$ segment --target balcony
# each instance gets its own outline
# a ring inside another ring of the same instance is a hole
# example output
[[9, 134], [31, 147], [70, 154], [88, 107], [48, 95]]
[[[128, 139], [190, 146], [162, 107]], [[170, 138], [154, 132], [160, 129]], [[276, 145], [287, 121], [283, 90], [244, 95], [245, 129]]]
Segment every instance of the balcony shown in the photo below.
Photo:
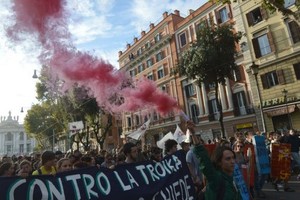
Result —
[[253, 105], [249, 105], [247, 106], [239, 107], [235, 107], [234, 110], [234, 116], [242, 116], [252, 114], [254, 114], [255, 111], [254, 110]]

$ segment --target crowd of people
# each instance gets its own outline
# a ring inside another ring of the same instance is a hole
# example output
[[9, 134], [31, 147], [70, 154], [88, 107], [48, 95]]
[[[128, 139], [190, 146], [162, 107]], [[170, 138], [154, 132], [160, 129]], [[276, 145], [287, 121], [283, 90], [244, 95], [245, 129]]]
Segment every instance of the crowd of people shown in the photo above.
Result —
[[[257, 172], [255, 159], [254, 160], [249, 157], [249, 150], [243, 149], [252, 145], [252, 140], [254, 135], [259, 135], [265, 138], [266, 148], [270, 155], [272, 154], [272, 144], [287, 143], [291, 145], [291, 156], [292, 162], [291, 171], [300, 167], [300, 158], [299, 153], [300, 141], [298, 133], [294, 130], [284, 133], [273, 132], [267, 134], [263, 134], [251, 132], [238, 132], [234, 136], [227, 139], [215, 139], [212, 141], [203, 141], [200, 135], [195, 134], [193, 123], [187, 123], [187, 128], [191, 133], [191, 139], [189, 143], [185, 141], [178, 144], [177, 140], [171, 139], [165, 141], [164, 149], [161, 149], [156, 146], [145, 145], [142, 149], [140, 141], [135, 142], [127, 142], [123, 146], [112, 151], [101, 150], [98, 152], [94, 150], [84, 154], [77, 149], [71, 153], [64, 153], [60, 151], [45, 151], [42, 153], [35, 153], [31, 156], [14, 156], [10, 157], [6, 156], [2, 157], [0, 165], [0, 177], [7, 176], [19, 176], [25, 178], [29, 176], [40, 175], [49, 175], [72, 170], [94, 166], [103, 167], [113, 169], [119, 165], [123, 165], [127, 163], [131, 163], [148, 160], [155, 162], [161, 161], [164, 156], [170, 155], [177, 151], [178, 147], [183, 149], [186, 154], [186, 160], [191, 177], [194, 184], [198, 199], [228, 199], [233, 200], [242, 198], [233, 179], [234, 167], [237, 164], [241, 171], [248, 168], [251, 163], [254, 173], [253, 181], [245, 180], [252, 198], [265, 198], [266, 196], [262, 191], [265, 181], [272, 181], [275, 190], [282, 186], [285, 192], [293, 192], [294, 190], [288, 186], [288, 180], [282, 180], [270, 177], [270, 174], [260, 174]], [[215, 144], [215, 151], [210, 155], [203, 144]]]

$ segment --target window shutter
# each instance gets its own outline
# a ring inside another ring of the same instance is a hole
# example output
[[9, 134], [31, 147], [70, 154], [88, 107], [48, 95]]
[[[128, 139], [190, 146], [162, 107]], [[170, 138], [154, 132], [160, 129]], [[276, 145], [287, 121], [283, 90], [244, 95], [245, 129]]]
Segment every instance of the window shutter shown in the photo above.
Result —
[[261, 7], [260, 8], [261, 15], [264, 20], [268, 19], [268, 15], [267, 10]]
[[189, 90], [188, 91], [188, 86], [185, 86], [186, 97], [188, 97], [186, 98], [190, 97]]
[[250, 12], [246, 14], [247, 22], [248, 22], [248, 26], [253, 26], [253, 20], [252, 13]]
[[295, 74], [296, 75], [296, 79], [299, 80], [300, 80], [300, 63], [297, 63], [293, 65]]
[[235, 93], [232, 94], [232, 99], [234, 107], [234, 114], [235, 116], [239, 116], [240, 115], [238, 103], [237, 98], [237, 94]]
[[293, 42], [294, 43], [296, 43], [300, 41], [300, 28], [298, 24], [294, 21], [290, 21], [292, 22], [289, 22], [289, 26]]
[[235, 70], [235, 81], [240, 81], [241, 79], [241, 75], [240, 66], [238, 66]]
[[214, 115], [212, 105], [212, 100], [208, 100], [208, 106], [209, 116], [208, 114], [209, 121], [214, 121]]
[[268, 89], [269, 87], [266, 74], [264, 74], [260, 76], [262, 77], [261, 78], [263, 89]]
[[252, 41], [253, 46], [256, 58], [262, 57], [261, 56], [260, 47], [259, 46], [258, 39], [257, 38], [253, 38]]
[[222, 23], [222, 22], [219, 11], [215, 11], [215, 13], [216, 19], [218, 24]]
[[270, 45], [271, 51], [274, 52], [275, 52], [275, 46], [274, 41], [272, 35], [272, 33], [270, 32], [268, 32], [267, 35]]
[[227, 12], [229, 20], [230, 19], [232, 18], [232, 14], [230, 5], [228, 4], [226, 7]]
[[241, 93], [243, 100], [244, 105], [246, 108], [247, 103], [245, 91], [241, 91]]
[[278, 79], [279, 84], [285, 84], [285, 80], [284, 73], [283, 69], [278, 70], [276, 71]]

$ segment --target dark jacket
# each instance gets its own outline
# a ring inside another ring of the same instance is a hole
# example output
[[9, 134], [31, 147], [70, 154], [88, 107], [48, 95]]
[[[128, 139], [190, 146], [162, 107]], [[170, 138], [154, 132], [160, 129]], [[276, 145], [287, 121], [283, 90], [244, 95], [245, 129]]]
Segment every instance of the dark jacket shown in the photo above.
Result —
[[[233, 180], [233, 176], [230, 176], [226, 174], [219, 170], [215, 169], [210, 159], [207, 151], [204, 147], [203, 145], [199, 145], [195, 147], [194, 151], [197, 157], [200, 161], [200, 168], [203, 173], [205, 176], [207, 181], [205, 195], [205, 199], [212, 200], [240, 200], [242, 199], [240, 194], [237, 189], [234, 185]], [[219, 193], [220, 196], [220, 191], [224, 191], [222, 195], [224, 197], [219, 197], [219, 199], [217, 199]], [[221, 185], [225, 185], [225, 189], [221, 190], [220, 187]]]

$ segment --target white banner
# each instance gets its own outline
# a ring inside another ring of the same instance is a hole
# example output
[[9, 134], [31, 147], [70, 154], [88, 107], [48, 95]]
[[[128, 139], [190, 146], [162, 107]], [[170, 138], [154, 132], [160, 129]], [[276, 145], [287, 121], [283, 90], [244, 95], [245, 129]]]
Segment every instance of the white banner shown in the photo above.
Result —
[[126, 136], [136, 140], [139, 140], [140, 137], [145, 134], [146, 131], [149, 127], [150, 123], [150, 119], [146, 122], [139, 128], [135, 131], [129, 134], [130, 135]]
[[69, 123], [70, 137], [74, 135], [84, 128], [84, 125], [82, 121], [75, 121], [77, 122], [73, 122]]

